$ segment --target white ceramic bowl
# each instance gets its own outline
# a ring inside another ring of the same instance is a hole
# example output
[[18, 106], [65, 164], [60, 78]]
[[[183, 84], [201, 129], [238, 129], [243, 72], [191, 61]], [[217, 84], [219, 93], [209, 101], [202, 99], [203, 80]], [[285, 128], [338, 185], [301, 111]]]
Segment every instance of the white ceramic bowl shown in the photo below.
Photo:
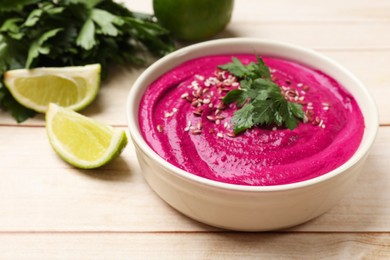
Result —
[[[284, 43], [266, 40], [243, 38], [234, 38], [205, 42], [180, 49], [159, 60], [147, 69], [136, 81], [130, 91], [126, 108], [130, 134], [135, 146], [137, 155], [145, 178], [153, 190], [170, 205], [182, 213], [198, 221], [214, 226], [232, 230], [251, 231], [261, 231], [285, 228], [303, 223], [324, 213], [337, 203], [347, 192], [351, 190], [358, 174], [361, 170], [369, 150], [373, 143], [378, 129], [378, 113], [373, 99], [362, 83], [353, 75], [337, 63], [314, 51]], [[318, 69], [331, 76], [352, 93], [361, 108], [365, 121], [366, 127], [362, 141], [356, 153], [344, 164], [338, 168], [317, 178], [292, 184], [272, 186], [247, 186], [222, 183], [193, 175], [172, 165], [163, 159], [150, 148], [143, 138], [138, 123], [138, 111], [141, 98], [146, 88], [161, 75], [187, 60], [209, 55], [245, 53], [253, 54], [255, 52], [263, 55], [279, 57], [295, 61], [313, 68]]]

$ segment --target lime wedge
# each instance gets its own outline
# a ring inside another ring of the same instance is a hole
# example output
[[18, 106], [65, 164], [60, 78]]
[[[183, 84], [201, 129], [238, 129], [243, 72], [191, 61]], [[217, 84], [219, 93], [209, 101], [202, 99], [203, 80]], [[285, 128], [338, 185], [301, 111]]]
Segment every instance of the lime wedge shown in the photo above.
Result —
[[108, 125], [96, 121], [82, 115], [70, 109], [61, 107], [51, 103], [46, 114], [46, 129], [50, 143], [60, 157], [70, 164], [79, 168], [89, 169], [99, 167], [106, 164], [115, 158], [120, 154], [127, 143], [127, 137], [124, 130], [116, 129]]
[[79, 110], [85, 107], [93, 101], [97, 95], [100, 83], [100, 76], [101, 68], [100, 64], [91, 64], [93, 65], [52, 68], [46, 68], [24, 69], [11, 70], [4, 73], [4, 83], [11, 93], [14, 98], [21, 104], [28, 108], [42, 113], [47, 111], [49, 103], [54, 103], [64, 107], [67, 107], [73, 110]]

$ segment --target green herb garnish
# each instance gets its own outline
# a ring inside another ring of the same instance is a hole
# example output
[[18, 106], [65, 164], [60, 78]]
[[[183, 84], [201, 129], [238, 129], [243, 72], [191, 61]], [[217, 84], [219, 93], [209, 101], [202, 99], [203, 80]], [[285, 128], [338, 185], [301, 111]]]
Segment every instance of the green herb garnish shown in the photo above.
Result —
[[174, 43], [168, 31], [157, 24], [153, 16], [129, 11], [125, 6], [110, 0], [4, 0], [0, 6], [0, 108], [7, 108], [19, 123], [32, 116], [34, 112], [18, 104], [2, 84], [2, 75], [7, 70], [20, 68], [73, 66], [97, 63], [102, 64], [102, 76], [106, 75], [108, 67], [113, 64], [133, 64], [138, 65], [145, 64], [147, 56], [146, 52], [159, 56], [165, 55], [174, 49]]
[[232, 58], [232, 62], [218, 67], [223, 70], [230, 72], [233, 76], [237, 77], [240, 83], [240, 88], [232, 90], [224, 97], [223, 104], [230, 104], [235, 103], [240, 109], [235, 112], [232, 118], [232, 123], [234, 127], [234, 133], [238, 134], [257, 125], [264, 125], [268, 126], [273, 125], [281, 126], [283, 125], [292, 130], [297, 127], [300, 119], [303, 119], [304, 113], [301, 105], [287, 100], [284, 96], [280, 87], [271, 80], [271, 74], [269, 69], [265, 64], [263, 60], [258, 55], [256, 63], [252, 62], [247, 65], [242, 64], [240, 60], [234, 57]]

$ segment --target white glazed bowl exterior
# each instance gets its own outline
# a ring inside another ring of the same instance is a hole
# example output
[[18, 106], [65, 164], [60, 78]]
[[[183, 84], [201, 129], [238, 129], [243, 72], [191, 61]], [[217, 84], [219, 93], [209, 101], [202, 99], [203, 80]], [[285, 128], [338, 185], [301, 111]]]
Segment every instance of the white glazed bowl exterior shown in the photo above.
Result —
[[[136, 149], [137, 156], [146, 181], [157, 194], [170, 205], [182, 213], [198, 221], [214, 226], [232, 230], [251, 231], [261, 231], [285, 228], [303, 223], [324, 213], [337, 203], [345, 194], [351, 190], [373, 143], [378, 129], [378, 114], [374, 101], [364, 86], [357, 78], [344, 68], [335, 62], [314, 51], [288, 44], [267, 40], [244, 38], [233, 38], [205, 42], [180, 49], [159, 60], [147, 69], [136, 81], [130, 91], [126, 108], [130, 134]], [[184, 62], [201, 56], [239, 53], [257, 53], [261, 55], [279, 57], [295, 61], [321, 71], [331, 76], [349, 91], [356, 99], [363, 113], [366, 127], [362, 142], [354, 156], [340, 167], [328, 173], [316, 178], [292, 184], [272, 186], [249, 186], [229, 184], [214, 181], [199, 177], [182, 170], [165, 161], [150, 148], [142, 137], [138, 122], [138, 111], [140, 100], [146, 88], [161, 75]]]

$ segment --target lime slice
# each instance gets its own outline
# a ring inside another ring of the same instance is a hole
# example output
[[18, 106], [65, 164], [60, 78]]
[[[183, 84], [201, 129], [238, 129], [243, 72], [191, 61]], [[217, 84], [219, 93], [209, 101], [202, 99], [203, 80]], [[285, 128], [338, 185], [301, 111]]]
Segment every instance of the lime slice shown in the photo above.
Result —
[[96, 168], [106, 164], [115, 158], [120, 154], [127, 143], [127, 137], [124, 130], [115, 129], [108, 125], [96, 121], [86, 117], [70, 109], [61, 107], [51, 103], [46, 114], [46, 128], [50, 143], [59, 156], [67, 162], [76, 167], [87, 169]]
[[52, 68], [45, 68], [25, 69], [11, 70], [4, 73], [4, 82], [14, 98], [22, 105], [38, 112], [46, 112], [48, 108], [49, 103], [55, 103], [61, 106], [69, 108], [73, 110], [79, 110], [85, 107], [93, 101], [97, 95], [100, 83], [100, 74], [101, 68], [100, 64], [91, 64], [93, 65]]
[[190, 42], [204, 40], [223, 30], [230, 21], [234, 4], [234, 0], [153, 0], [153, 9], [159, 23], [170, 31], [177, 39]]

